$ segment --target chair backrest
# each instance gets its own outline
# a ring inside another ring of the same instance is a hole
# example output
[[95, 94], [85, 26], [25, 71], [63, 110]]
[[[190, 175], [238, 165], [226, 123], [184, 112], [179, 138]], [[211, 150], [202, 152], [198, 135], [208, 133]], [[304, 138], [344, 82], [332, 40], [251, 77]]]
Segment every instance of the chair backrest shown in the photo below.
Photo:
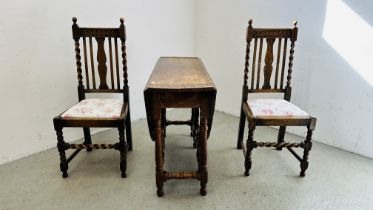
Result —
[[[85, 97], [85, 93], [124, 93], [124, 99], [128, 101], [128, 76], [127, 71], [126, 48], [125, 42], [126, 40], [126, 36], [124, 22], [123, 18], [120, 19], [120, 26], [117, 28], [82, 28], [77, 25], [77, 18], [73, 17], [72, 33], [75, 44], [76, 62], [78, 77], [78, 88], [79, 100], [83, 100]], [[83, 45], [84, 65], [84, 73], [82, 70], [82, 61], [80, 48], [81, 44]], [[118, 38], [121, 41], [120, 46], [122, 62], [120, 64], [120, 59], [118, 53]], [[107, 58], [107, 54], [109, 59], [109, 85], [107, 82], [108, 75]], [[123, 82], [122, 87], [120, 79], [123, 75]], [[96, 60], [94, 57], [94, 51], [95, 53]], [[93, 41], [94, 38], [96, 42]]]
[[[291, 96], [291, 86], [290, 86], [293, 62], [295, 42], [297, 39], [297, 34], [298, 30], [296, 20], [293, 24], [293, 28], [252, 28], [252, 20], [249, 20], [249, 25], [247, 31], [245, 64], [244, 77], [243, 100], [247, 101], [247, 93], [284, 93], [284, 98], [289, 101]], [[263, 47], [265, 44], [264, 51], [264, 59], [262, 59], [263, 55]], [[252, 57], [252, 64], [250, 68], [250, 60]], [[287, 73], [284, 71], [287, 63]], [[274, 57], [274, 51], [278, 53]], [[287, 51], [289, 51], [289, 57], [287, 57]], [[250, 82], [248, 81], [250, 76], [251, 78]], [[288, 45], [290, 40], [290, 48]], [[286, 77], [286, 84], [285, 81], [285, 75]], [[254, 42], [252, 47], [252, 41]], [[275, 69], [273, 66], [275, 63]]]

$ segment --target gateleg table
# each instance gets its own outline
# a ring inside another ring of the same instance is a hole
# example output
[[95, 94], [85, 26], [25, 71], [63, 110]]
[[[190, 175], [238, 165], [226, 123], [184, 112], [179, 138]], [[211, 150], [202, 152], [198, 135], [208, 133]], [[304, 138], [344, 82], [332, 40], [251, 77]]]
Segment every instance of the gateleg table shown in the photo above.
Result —
[[[164, 195], [163, 185], [169, 179], [186, 179], [191, 178], [200, 180], [200, 195], [207, 195], [206, 185], [208, 180], [207, 159], [207, 142], [211, 129], [215, 105], [215, 100], [217, 91], [214, 84], [200, 59], [195, 57], [161, 57], [158, 60], [146, 86], [144, 91], [144, 95], [149, 132], [152, 140], [155, 141], [156, 182], [157, 190], [157, 195], [160, 197]], [[163, 124], [162, 113], [166, 108], [188, 108], [199, 109], [200, 121], [196, 136], [197, 150], [196, 154], [199, 169], [195, 172], [166, 172], [163, 168], [164, 163], [165, 127]]]

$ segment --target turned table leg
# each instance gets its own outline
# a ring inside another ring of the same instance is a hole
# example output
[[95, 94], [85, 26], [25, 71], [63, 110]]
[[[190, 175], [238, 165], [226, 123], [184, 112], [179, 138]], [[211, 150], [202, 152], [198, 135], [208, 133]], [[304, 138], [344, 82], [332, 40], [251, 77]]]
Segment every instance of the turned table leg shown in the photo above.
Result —
[[[163, 148], [162, 129], [161, 108], [160, 108], [158, 103], [156, 103], [160, 101], [156, 101], [156, 102], [153, 108], [154, 130], [155, 128], [155, 152], [156, 172], [156, 177], [157, 195], [161, 198], [164, 194], [163, 185], [164, 187], [163, 171], [164, 157], [163, 159], [164, 154], [163, 152], [164, 146]], [[160, 100], [158, 99], [160, 98], [156, 97], [154, 98]]]
[[207, 185], [208, 179], [207, 160], [207, 119], [205, 118], [203, 119], [201, 119], [200, 128], [200, 133], [198, 149], [200, 150], [200, 155], [199, 162], [200, 160], [199, 166], [199, 170], [201, 178], [200, 182], [201, 186], [200, 193], [202, 195], [206, 195], [207, 193], [206, 187]]

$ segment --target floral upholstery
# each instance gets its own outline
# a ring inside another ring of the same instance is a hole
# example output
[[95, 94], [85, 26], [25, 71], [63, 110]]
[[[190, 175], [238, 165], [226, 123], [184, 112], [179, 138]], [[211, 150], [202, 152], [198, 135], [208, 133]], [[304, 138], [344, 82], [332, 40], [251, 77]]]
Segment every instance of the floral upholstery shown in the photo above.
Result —
[[251, 100], [248, 100], [247, 103], [249, 106], [254, 117], [300, 117], [304, 118], [305, 117], [309, 117], [309, 114], [301, 109], [295, 105], [285, 100], [281, 99], [255, 99]]
[[85, 99], [76, 104], [69, 109], [60, 116], [63, 118], [105, 118], [116, 119], [120, 117], [121, 112], [123, 105], [123, 100], [119, 99]]

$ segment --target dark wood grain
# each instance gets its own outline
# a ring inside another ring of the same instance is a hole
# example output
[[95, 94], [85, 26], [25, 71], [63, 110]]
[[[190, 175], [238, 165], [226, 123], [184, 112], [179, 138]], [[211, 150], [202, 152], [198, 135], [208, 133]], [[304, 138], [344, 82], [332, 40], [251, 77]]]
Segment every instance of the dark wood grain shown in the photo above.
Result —
[[152, 74], [147, 83], [145, 89], [153, 90], [166, 89], [172, 91], [179, 91], [177, 90], [185, 91], [185, 89], [193, 89], [196, 91], [206, 90], [210, 90], [214, 89], [214, 85], [203, 64], [199, 58], [183, 57], [161, 57], [157, 62]]
[[[211, 128], [215, 104], [216, 89], [202, 62], [199, 58], [177, 57], [163, 57], [159, 59], [147, 84], [144, 91], [144, 96], [149, 130], [151, 139], [155, 141], [156, 177], [157, 195], [164, 196], [163, 183], [168, 179], [179, 179], [192, 178], [200, 180], [201, 187], [200, 194], [205, 196], [207, 192], [206, 188], [208, 179], [207, 164], [207, 141]], [[174, 124], [190, 124], [192, 128], [192, 134], [194, 141], [194, 145], [197, 149], [196, 154], [198, 165], [198, 171], [194, 172], [166, 172], [163, 170], [164, 160], [164, 151], [166, 135], [166, 125], [173, 123], [166, 120], [166, 108], [192, 108], [192, 119], [189, 121], [174, 121]], [[200, 117], [199, 125], [196, 123]]]

